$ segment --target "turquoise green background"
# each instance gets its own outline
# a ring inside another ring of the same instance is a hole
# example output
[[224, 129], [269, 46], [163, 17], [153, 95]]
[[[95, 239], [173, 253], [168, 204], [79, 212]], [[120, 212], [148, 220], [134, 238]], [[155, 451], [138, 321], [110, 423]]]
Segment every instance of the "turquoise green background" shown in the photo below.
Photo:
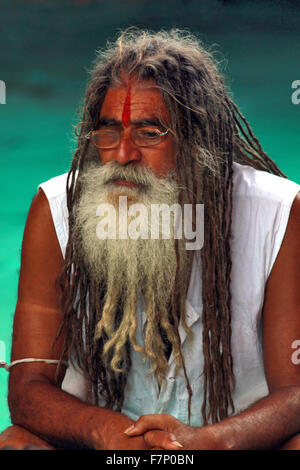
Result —
[[[267, 152], [291, 179], [300, 183], [299, 132], [300, 105], [291, 104], [292, 82], [300, 79], [300, 10], [297, 2], [230, 1], [148, 1], [144, 0], [102, 1], [9, 1], [0, 1], [0, 79], [5, 81], [7, 89], [6, 104], [0, 106], [1, 203], [0, 208], [0, 360], [9, 361], [13, 315], [16, 301], [22, 236], [28, 210], [38, 184], [56, 175], [67, 171], [74, 147], [73, 126], [77, 121], [76, 110], [81, 101], [88, 76], [87, 71], [96, 49], [105, 45], [107, 39], [113, 39], [119, 30], [132, 25], [154, 29], [176, 27], [185, 27], [197, 33], [207, 45], [216, 45], [218, 59], [223, 58], [222, 67], [234, 98]], [[7, 400], [7, 372], [0, 368], [0, 431], [10, 424]]]

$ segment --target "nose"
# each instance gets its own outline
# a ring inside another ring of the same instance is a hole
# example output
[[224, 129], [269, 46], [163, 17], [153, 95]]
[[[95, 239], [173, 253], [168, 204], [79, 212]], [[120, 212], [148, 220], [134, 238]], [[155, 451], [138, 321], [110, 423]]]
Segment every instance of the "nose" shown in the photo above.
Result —
[[121, 137], [119, 145], [115, 150], [115, 159], [118, 163], [122, 165], [126, 165], [128, 163], [141, 160], [142, 156], [140, 149], [133, 143], [131, 139], [130, 134], [124, 135], [124, 133]]

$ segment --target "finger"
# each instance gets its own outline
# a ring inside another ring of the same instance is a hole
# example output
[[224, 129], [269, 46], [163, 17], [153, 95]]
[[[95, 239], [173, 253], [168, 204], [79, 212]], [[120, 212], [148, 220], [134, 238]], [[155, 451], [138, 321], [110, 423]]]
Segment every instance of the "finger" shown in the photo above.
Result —
[[134, 436], [143, 434], [148, 431], [152, 429], [168, 430], [170, 427], [170, 416], [166, 414], [153, 414], [149, 415], [144, 415], [139, 418], [136, 423], [132, 425], [123, 432], [130, 436]]
[[178, 450], [184, 448], [176, 439], [175, 435], [171, 433], [164, 431], [156, 430], [152, 430], [145, 433], [144, 436], [145, 443], [151, 448], [155, 448], [159, 447], [165, 450]]

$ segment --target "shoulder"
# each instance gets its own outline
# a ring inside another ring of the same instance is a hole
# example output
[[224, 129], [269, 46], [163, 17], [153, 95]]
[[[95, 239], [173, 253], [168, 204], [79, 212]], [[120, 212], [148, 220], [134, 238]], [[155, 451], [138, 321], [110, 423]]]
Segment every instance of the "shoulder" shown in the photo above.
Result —
[[29, 211], [26, 225], [35, 225], [39, 226], [43, 222], [50, 222], [53, 226], [53, 204], [55, 203], [55, 199], [63, 201], [66, 195], [66, 191], [67, 177], [68, 173], [64, 173], [66, 174], [59, 175], [39, 184], [37, 192], [34, 197], [31, 204]]
[[39, 188], [41, 188], [47, 197], [48, 199], [52, 197], [56, 197], [64, 195], [66, 192], [67, 179], [68, 173], [64, 173], [64, 174], [59, 175], [52, 178], [44, 182], [39, 185]]
[[264, 280], [268, 278], [284, 239], [289, 243], [290, 236], [295, 238], [297, 234], [296, 220], [299, 209], [299, 196], [300, 186], [294, 182], [282, 177], [276, 176], [266, 172], [257, 170], [248, 166], [234, 164], [233, 207], [233, 217], [232, 221], [233, 235], [233, 248], [238, 255], [245, 257], [247, 264], [252, 260], [254, 272], [256, 276], [260, 265]]
[[37, 192], [33, 198], [28, 214], [25, 229], [25, 235], [26, 235], [28, 224], [30, 227], [30, 233], [34, 227], [38, 228], [48, 221], [52, 222], [51, 212], [48, 199], [45, 193], [41, 187], [39, 187]]
[[[291, 211], [291, 215], [293, 215], [293, 218], [299, 222], [300, 222], [300, 192], [299, 192], [298, 192], [293, 202], [292, 208]], [[299, 190], [300, 191], [300, 187]]]
[[67, 218], [66, 191], [67, 173], [50, 179], [44, 183], [40, 184], [37, 192], [32, 201], [28, 214], [24, 232], [22, 247], [22, 262], [29, 260], [32, 265], [34, 258], [41, 259], [50, 256], [51, 258], [51, 253], [57, 252], [60, 260], [63, 249], [62, 242], [67, 236]]
[[294, 248], [300, 256], [300, 193], [299, 191], [293, 201], [290, 212], [285, 238], [286, 243], [291, 247], [289, 248], [295, 247]]
[[249, 166], [236, 163], [234, 163], [234, 197], [239, 198], [244, 196], [251, 199], [259, 199], [262, 201], [273, 201], [278, 203], [291, 205], [298, 191], [300, 191], [300, 187], [297, 183], [286, 178], [274, 175], [264, 171], [258, 170]]
[[266, 374], [270, 391], [280, 387], [291, 385], [299, 385], [299, 370], [292, 361], [293, 344], [295, 339], [300, 338], [300, 325], [299, 321], [300, 301], [300, 287], [299, 283], [300, 277], [300, 194], [297, 194], [292, 205], [285, 235], [276, 260], [266, 285], [263, 312], [263, 328], [264, 362]]
[[47, 181], [39, 185], [39, 191], [42, 191], [48, 202], [49, 207], [51, 214], [52, 219], [63, 256], [65, 255], [65, 251], [68, 237], [68, 219], [67, 196], [67, 182], [68, 172], [50, 179]]
[[43, 190], [40, 187], [33, 199], [29, 210], [24, 232], [23, 243], [23, 251], [28, 249], [32, 251], [32, 256], [35, 251], [40, 244], [44, 249], [50, 246], [49, 241], [52, 240], [56, 246], [57, 244], [57, 239], [55, 233], [52, 214], [49, 202]]
[[300, 185], [295, 182], [283, 177], [277, 176], [264, 171], [257, 170], [249, 166], [241, 165], [234, 163], [233, 186], [233, 211], [236, 222], [239, 226], [242, 220], [247, 220], [252, 226], [252, 230], [262, 227], [266, 228], [265, 232], [281, 230], [285, 231], [285, 227], [289, 219], [292, 206], [295, 204], [295, 211], [297, 211], [298, 203], [299, 198], [295, 199], [300, 190]]

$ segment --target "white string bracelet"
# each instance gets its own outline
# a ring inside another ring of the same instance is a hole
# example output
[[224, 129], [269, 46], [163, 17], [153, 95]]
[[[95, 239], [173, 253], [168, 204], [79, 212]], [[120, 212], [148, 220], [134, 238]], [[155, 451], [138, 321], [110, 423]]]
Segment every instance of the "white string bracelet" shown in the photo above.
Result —
[[[9, 364], [4, 361], [0, 361], [0, 368], [4, 368], [5, 370], [9, 372], [10, 369], [14, 366], [18, 364], [23, 363], [37, 362], [47, 364], [57, 364], [61, 361], [57, 360], [48, 359], [30, 358], [23, 358], [25, 359], [16, 360]], [[64, 361], [62, 362], [66, 365], [68, 364]]]

